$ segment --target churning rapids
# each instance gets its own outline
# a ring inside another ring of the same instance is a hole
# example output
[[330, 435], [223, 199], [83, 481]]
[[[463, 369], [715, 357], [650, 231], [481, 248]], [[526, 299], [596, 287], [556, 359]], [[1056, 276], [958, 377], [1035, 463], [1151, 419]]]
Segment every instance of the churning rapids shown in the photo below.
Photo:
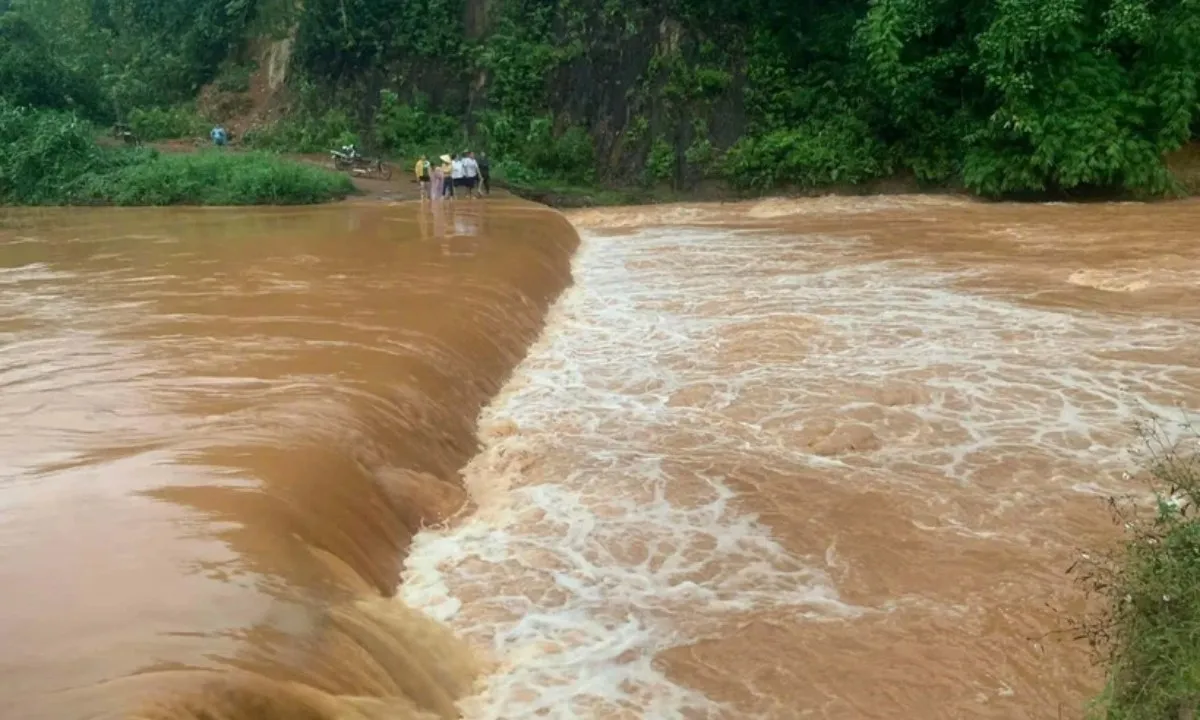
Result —
[[623, 718], [1073, 718], [1099, 684], [1084, 648], [1056, 631], [1081, 600], [1064, 572], [1077, 550], [1112, 539], [1102, 497], [1130, 489], [1131, 421], [1152, 413], [1177, 421], [1200, 404], [1200, 203], [1005, 206], [922, 196], [579, 211], [567, 216], [518, 202], [463, 203], [433, 212], [413, 204], [351, 203], [304, 210], [3, 211], [0, 233], [0, 718], [18, 720], [118, 718], [205, 720]]

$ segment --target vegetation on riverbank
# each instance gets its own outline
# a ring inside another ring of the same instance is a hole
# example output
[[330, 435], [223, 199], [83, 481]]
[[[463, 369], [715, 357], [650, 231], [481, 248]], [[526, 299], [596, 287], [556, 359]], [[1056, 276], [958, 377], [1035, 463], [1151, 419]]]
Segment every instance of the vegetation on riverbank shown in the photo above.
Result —
[[[71, 110], [105, 123], [157, 111], [157, 130], [179, 132], [198, 97], [222, 96], [199, 112], [218, 122], [240, 113], [254, 120], [243, 134], [249, 146], [299, 152], [323, 151], [347, 140], [406, 161], [421, 151], [488, 150], [498, 175], [529, 192], [581, 187], [601, 198], [654, 197], [664, 188], [677, 193], [720, 182], [739, 194], [849, 187], [901, 176], [913, 188], [956, 189], [988, 196], [1092, 195], [1108, 191], [1154, 197], [1186, 190], [1165, 159], [1196, 136], [1200, 81], [1200, 6], [1188, 0], [928, 0], [655, 0], [206, 0], [167, 0], [150, 7], [132, 0], [0, 0], [11, 41], [0, 52], [0, 93], [25, 103]], [[275, 110], [260, 117], [245, 108], [261, 101]], [[277, 87], [254, 79], [268, 76], [287, 79]]]
[[167, 205], [178, 204], [203, 205], [288, 204], [314, 203], [344, 197], [354, 190], [347, 176], [264, 153], [230, 153], [214, 150], [191, 154], [162, 154], [152, 149], [103, 147], [94, 142], [95, 128], [72, 113], [15, 106], [0, 99], [0, 204], [29, 205]]
[[1091, 716], [1108, 720], [1193, 720], [1200, 715], [1200, 514], [1200, 458], [1195, 454], [1197, 437], [1193, 434], [1187, 447], [1167, 443], [1162, 432], [1149, 432], [1146, 471], [1157, 502], [1150, 512], [1131, 501], [1112, 501], [1114, 516], [1125, 530], [1125, 540], [1117, 552], [1086, 555], [1072, 570], [1088, 590], [1102, 601], [1099, 612], [1076, 624], [1080, 636], [1089, 640], [1107, 666], [1107, 684]]

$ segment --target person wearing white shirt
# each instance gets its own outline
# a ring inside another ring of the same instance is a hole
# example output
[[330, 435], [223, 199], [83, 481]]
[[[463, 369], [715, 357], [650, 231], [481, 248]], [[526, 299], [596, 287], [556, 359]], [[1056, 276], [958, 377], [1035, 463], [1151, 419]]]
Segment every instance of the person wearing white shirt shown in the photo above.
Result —
[[456, 154], [452, 158], [452, 164], [451, 176], [453, 189], [452, 193], [452, 197], [456, 197], [461, 189], [466, 189], [466, 186], [463, 161], [460, 156]]
[[473, 153], [467, 152], [463, 160], [463, 164], [465, 181], [466, 188], [469, 194], [475, 197], [482, 197], [478, 187], [479, 175], [479, 167]]

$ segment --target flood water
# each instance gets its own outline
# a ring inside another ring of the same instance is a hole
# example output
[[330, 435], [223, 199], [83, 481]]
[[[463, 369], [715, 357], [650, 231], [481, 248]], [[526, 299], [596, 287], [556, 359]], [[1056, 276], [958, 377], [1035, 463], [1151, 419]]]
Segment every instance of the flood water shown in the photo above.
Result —
[[1177, 422], [1200, 403], [1200, 204], [993, 205], [937, 197], [826, 199], [556, 213], [523, 203], [466, 203], [434, 213], [411, 204], [346, 204], [306, 210], [7, 211], [0, 215], [0, 630], [0, 717], [27, 718], [735, 718], [1076, 718], [1101, 681], [1082, 646], [1057, 631], [1081, 601], [1065, 572], [1078, 550], [1113, 540], [1103, 497], [1139, 487], [1125, 476], [1137, 440], [1130, 423], [1153, 413]]
[[455, 716], [452, 700], [470, 686], [476, 662], [453, 637], [390, 600], [411, 535], [462, 505], [458, 470], [476, 449], [474, 419], [537, 335], [545, 309], [567, 282], [576, 235], [559, 215], [532, 205], [487, 205], [429, 217], [383, 204], [291, 210], [104, 210], [6, 211], [0, 217], [0, 493], [0, 718], [18, 720], [118, 717], [173, 718], [391, 718]]

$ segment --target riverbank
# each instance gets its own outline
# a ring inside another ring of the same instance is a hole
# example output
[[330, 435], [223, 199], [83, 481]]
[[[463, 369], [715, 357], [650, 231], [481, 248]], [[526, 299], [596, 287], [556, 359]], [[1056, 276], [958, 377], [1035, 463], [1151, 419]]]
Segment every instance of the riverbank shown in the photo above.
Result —
[[[503, 197], [510, 195], [558, 209], [634, 206], [685, 203], [723, 203], [782, 198], [844, 197], [930, 195], [988, 200], [957, 185], [921, 183], [913, 174], [898, 174], [863, 182], [801, 187], [783, 185], [766, 190], [755, 191], [737, 187], [724, 179], [707, 179], [684, 188], [676, 188], [664, 183], [641, 185], [578, 184], [551, 178], [535, 181], [506, 177], [502, 162], [493, 173], [493, 195]], [[348, 175], [355, 194], [365, 199], [400, 201], [420, 199], [420, 189], [411, 172], [412, 158], [384, 158], [392, 167], [392, 177], [387, 180]], [[1168, 156], [1167, 164], [1178, 183], [1178, 194], [1160, 199], [1200, 195], [1200, 144], [1192, 143]], [[1027, 193], [998, 199], [1022, 202], [1095, 202], [1148, 199], [1110, 190], [1078, 189], [1068, 192]], [[151, 142], [146, 145], [163, 153], [186, 154], [201, 152], [209, 147], [207, 139], [196, 137]], [[329, 171], [328, 153], [311, 153], [264, 151], [268, 155], [302, 163]], [[255, 148], [242, 145], [240, 139], [223, 150], [232, 154], [256, 153]]]
[[[909, 173], [854, 184], [840, 184], [805, 187], [780, 186], [767, 191], [752, 191], [738, 188], [723, 180], [706, 180], [684, 190], [662, 185], [605, 187], [598, 185], [586, 186], [550, 181], [535, 183], [514, 182], [500, 177], [496, 184], [525, 199], [561, 209], [647, 205], [669, 203], [706, 202], [734, 202], [772, 198], [809, 198], [829, 195], [851, 197], [882, 195], [936, 195], [987, 200], [959, 186], [923, 183]], [[1164, 200], [1200, 195], [1200, 143], [1190, 143], [1167, 157], [1166, 164], [1178, 183], [1177, 194], [1153, 199]], [[1087, 188], [1063, 192], [1024, 193], [996, 199], [1026, 202], [1097, 202], [1143, 200], [1147, 198], [1113, 190]]]
[[[407, 161], [389, 160], [392, 172], [389, 179], [374, 178], [336, 173], [346, 178], [353, 188], [353, 194], [360, 199], [397, 202], [420, 199], [420, 188]], [[220, 151], [231, 155], [264, 154], [333, 173], [328, 154], [316, 153], [266, 153], [247, 148], [235, 142]], [[165, 154], [186, 155], [205, 151], [206, 143], [199, 139], [177, 139], [147, 143], [148, 147]], [[493, 187], [491, 197], [500, 198], [519, 197], [534, 199], [510, 190], [506, 184]], [[552, 207], [566, 207], [547, 202], [542, 203]]]
[[542, 183], [525, 183], [509, 181], [501, 176], [495, 183], [519, 197], [560, 209], [651, 205], [681, 203], [737, 202], [786, 197], [801, 198], [831, 195], [850, 196], [937, 194], [969, 196], [966, 192], [946, 187], [925, 188], [912, 177], [898, 177], [875, 180], [855, 185], [846, 184], [806, 188], [781, 187], [768, 192], [751, 192], [739, 189], [724, 181], [708, 180], [687, 189], [678, 189], [665, 185], [608, 187], [575, 185], [550, 181]]
[[1093, 717], [1114, 720], [1157, 720], [1161, 718], [1193, 719], [1200, 708], [1200, 650], [1194, 640], [1200, 632], [1200, 520], [1195, 513], [1200, 496], [1200, 436], [1194, 427], [1158, 417], [1140, 427], [1144, 444], [1141, 474], [1147, 493], [1139, 498], [1115, 497], [1109, 502], [1114, 522], [1123, 532], [1122, 541], [1105, 551], [1083, 553], [1069, 571], [1094, 602], [1090, 613], [1067, 619], [1074, 636], [1086, 641], [1106, 669], [1105, 686], [1095, 702]]
[[186, 155], [160, 154], [152, 152], [136, 153], [132, 161], [98, 177], [87, 187], [81, 204], [107, 204], [127, 206], [201, 205], [222, 206], [257, 205], [309, 205], [343, 199], [355, 193], [357, 188], [343, 175], [265, 153], [227, 154], [213, 149]]
[[[348, 175], [330, 169], [326, 153], [284, 153], [258, 150], [234, 144], [217, 151], [201, 137], [159, 141], [129, 149], [105, 137], [95, 138], [89, 126], [72, 115], [4, 106], [0, 118], [9, 139], [0, 172], [0, 202], [15, 205], [272, 205], [311, 204], [342, 199], [352, 195], [374, 200], [399, 201], [419, 199], [420, 190], [405, 160], [392, 160], [392, 177], [387, 180]], [[705, 180], [682, 190], [665, 184], [612, 186], [572, 184], [551, 178], [535, 181], [507, 177], [501, 164], [492, 178], [495, 196], [511, 195], [559, 209], [687, 203], [722, 203], [771, 198], [797, 198], [827, 196], [928, 195], [978, 198], [961, 187], [927, 185], [910, 175], [897, 175], [865, 182], [805, 187], [780, 186], [769, 191], [749, 191], [722, 180]], [[1192, 143], [1166, 159], [1178, 184], [1176, 196], [1200, 193], [1200, 148]], [[1065, 193], [1044, 193], [1008, 198], [1020, 201], [1093, 201], [1143, 199], [1112, 192], [1094, 190]], [[46, 156], [65, 157], [67, 162], [45, 163]]]
[[188, 153], [163, 153], [151, 147], [120, 147], [97, 142], [92, 126], [73, 114], [32, 109], [0, 101], [0, 204], [50, 206], [108, 205], [131, 206], [198, 205], [287, 205], [312, 204], [344, 198], [356, 190], [345, 175], [268, 153], [256, 152], [229, 154], [210, 149]]

